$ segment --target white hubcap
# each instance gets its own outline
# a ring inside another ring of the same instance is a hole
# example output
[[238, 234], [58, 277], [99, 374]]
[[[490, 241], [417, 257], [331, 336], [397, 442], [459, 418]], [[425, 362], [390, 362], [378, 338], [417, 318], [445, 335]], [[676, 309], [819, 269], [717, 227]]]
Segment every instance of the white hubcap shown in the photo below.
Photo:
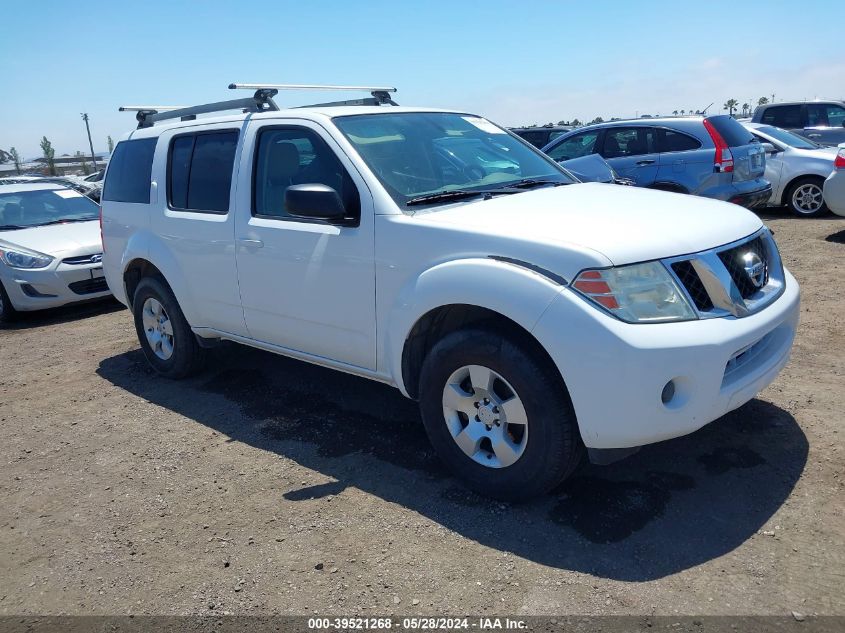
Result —
[[174, 349], [173, 343], [174, 341], [172, 324], [161, 303], [153, 298], [147, 298], [142, 309], [142, 322], [145, 334], [150, 347], [157, 357], [163, 360], [171, 359]]
[[523, 454], [528, 441], [528, 419], [523, 403], [509, 383], [500, 375], [491, 369], [478, 365], [469, 365], [457, 370], [449, 377], [443, 391], [443, 408], [445, 420], [451, 436], [463, 452], [476, 462], [486, 467], [501, 468], [514, 464]]

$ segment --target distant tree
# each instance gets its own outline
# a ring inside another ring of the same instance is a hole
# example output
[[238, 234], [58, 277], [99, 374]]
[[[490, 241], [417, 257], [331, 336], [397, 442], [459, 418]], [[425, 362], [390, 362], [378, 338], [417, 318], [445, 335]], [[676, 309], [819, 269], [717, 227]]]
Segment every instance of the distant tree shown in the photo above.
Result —
[[54, 158], [55, 158], [55, 151], [50, 141], [44, 136], [40, 142], [40, 146], [43, 152], [47, 167], [47, 174], [51, 176], [57, 175]]
[[769, 103], [769, 101], [767, 97], [764, 96], [759, 98], [757, 103], [758, 103], [759, 106], [765, 105]]
[[673, 110], [673, 114], [674, 116], [678, 116], [679, 112], [678, 110]]
[[750, 113], [750, 108], [751, 108], [750, 104], [746, 103], [742, 103], [742, 110], [743, 116], [745, 116]]
[[681, 110], [680, 112], [681, 116], [684, 116], [686, 114], [686, 110]]
[[568, 126], [570, 122], [562, 120], [557, 122], [557, 125], [562, 126]]
[[727, 100], [723, 106], [723, 109], [729, 110], [729, 116], [733, 116], [735, 110], [739, 104], [737, 100], [733, 98]]
[[604, 121], [602, 117], [600, 116], [596, 116], [591, 122], [590, 120], [590, 124], [594, 124], [603, 123]]
[[110, 154], [113, 152], [114, 148], [114, 142], [110, 134], [107, 138], [107, 142], [108, 150]]
[[9, 156], [10, 154], [11, 159], [14, 163], [17, 174], [20, 174], [21, 170], [21, 159], [19, 154], [15, 147], [11, 147], [9, 151]]
[[579, 119], [576, 118], [571, 121], [570, 125], [574, 127], [580, 127], [582, 124]]

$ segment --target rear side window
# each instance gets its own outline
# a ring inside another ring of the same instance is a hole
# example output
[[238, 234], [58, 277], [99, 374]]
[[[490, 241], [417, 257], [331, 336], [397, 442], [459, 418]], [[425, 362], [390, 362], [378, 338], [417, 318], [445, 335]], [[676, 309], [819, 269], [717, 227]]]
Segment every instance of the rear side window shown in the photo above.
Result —
[[102, 200], [107, 201], [150, 204], [150, 188], [152, 164], [157, 138], [122, 141], [118, 143], [111, 157], [102, 195]]
[[736, 147], [756, 142], [756, 140], [751, 132], [746, 129], [743, 125], [737, 122], [734, 118], [726, 115], [710, 117], [707, 119], [713, 126], [729, 147]]
[[800, 105], [791, 105], [787, 106], [770, 106], [764, 111], [761, 122], [766, 124], [784, 128], [803, 128]]
[[660, 130], [658, 147], [659, 145], [659, 151], [664, 153], [669, 152], [689, 151], [699, 149], [702, 145], [697, 139], [682, 133], [666, 129]]
[[215, 213], [228, 213], [233, 168], [238, 139], [238, 132], [228, 130], [176, 136], [171, 143], [168, 161], [168, 203], [173, 209]]

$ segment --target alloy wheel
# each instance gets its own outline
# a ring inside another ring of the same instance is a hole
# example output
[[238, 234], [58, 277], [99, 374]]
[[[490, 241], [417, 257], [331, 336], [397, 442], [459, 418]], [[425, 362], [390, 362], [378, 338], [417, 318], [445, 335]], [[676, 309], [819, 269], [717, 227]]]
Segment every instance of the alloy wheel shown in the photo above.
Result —
[[792, 195], [792, 206], [798, 213], [807, 214], [812, 214], [818, 211], [823, 205], [823, 190], [818, 184], [808, 183], [796, 188]]
[[156, 298], [150, 297], [145, 300], [142, 310], [142, 322], [148, 344], [157, 357], [165, 361], [170, 359], [174, 350], [174, 340], [173, 327], [169, 317], [162, 304]]
[[510, 466], [521, 458], [527, 445], [528, 435], [528, 418], [523, 403], [512, 386], [498, 373], [486, 367], [478, 365], [469, 365], [460, 368], [451, 374], [443, 390], [443, 411], [448, 430], [459, 448], [476, 463], [491, 468], [502, 468]]

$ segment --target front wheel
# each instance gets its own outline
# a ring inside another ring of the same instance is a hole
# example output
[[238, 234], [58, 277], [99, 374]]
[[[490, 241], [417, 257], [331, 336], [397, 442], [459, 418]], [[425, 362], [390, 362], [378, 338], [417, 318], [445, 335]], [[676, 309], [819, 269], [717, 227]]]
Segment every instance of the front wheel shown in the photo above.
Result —
[[548, 492], [557, 485], [577, 466], [583, 451], [572, 406], [555, 368], [523, 342], [482, 328], [451, 333], [433, 347], [423, 364], [419, 390], [421, 414], [429, 439], [444, 462], [466, 486], [487, 496], [507, 500], [522, 500]]
[[136, 330], [142, 350], [149, 364], [160, 374], [169, 378], [183, 378], [197, 372], [203, 365], [206, 351], [200, 347], [171, 290], [158, 278], [147, 277], [140, 280], [133, 299], [133, 313]]
[[18, 317], [19, 314], [12, 304], [3, 286], [2, 282], [0, 282], [0, 323], [9, 323], [15, 321]]
[[802, 178], [791, 185], [785, 197], [785, 201], [792, 213], [797, 216], [804, 217], [818, 217], [828, 213], [828, 209], [823, 198], [823, 180], [819, 178]]

